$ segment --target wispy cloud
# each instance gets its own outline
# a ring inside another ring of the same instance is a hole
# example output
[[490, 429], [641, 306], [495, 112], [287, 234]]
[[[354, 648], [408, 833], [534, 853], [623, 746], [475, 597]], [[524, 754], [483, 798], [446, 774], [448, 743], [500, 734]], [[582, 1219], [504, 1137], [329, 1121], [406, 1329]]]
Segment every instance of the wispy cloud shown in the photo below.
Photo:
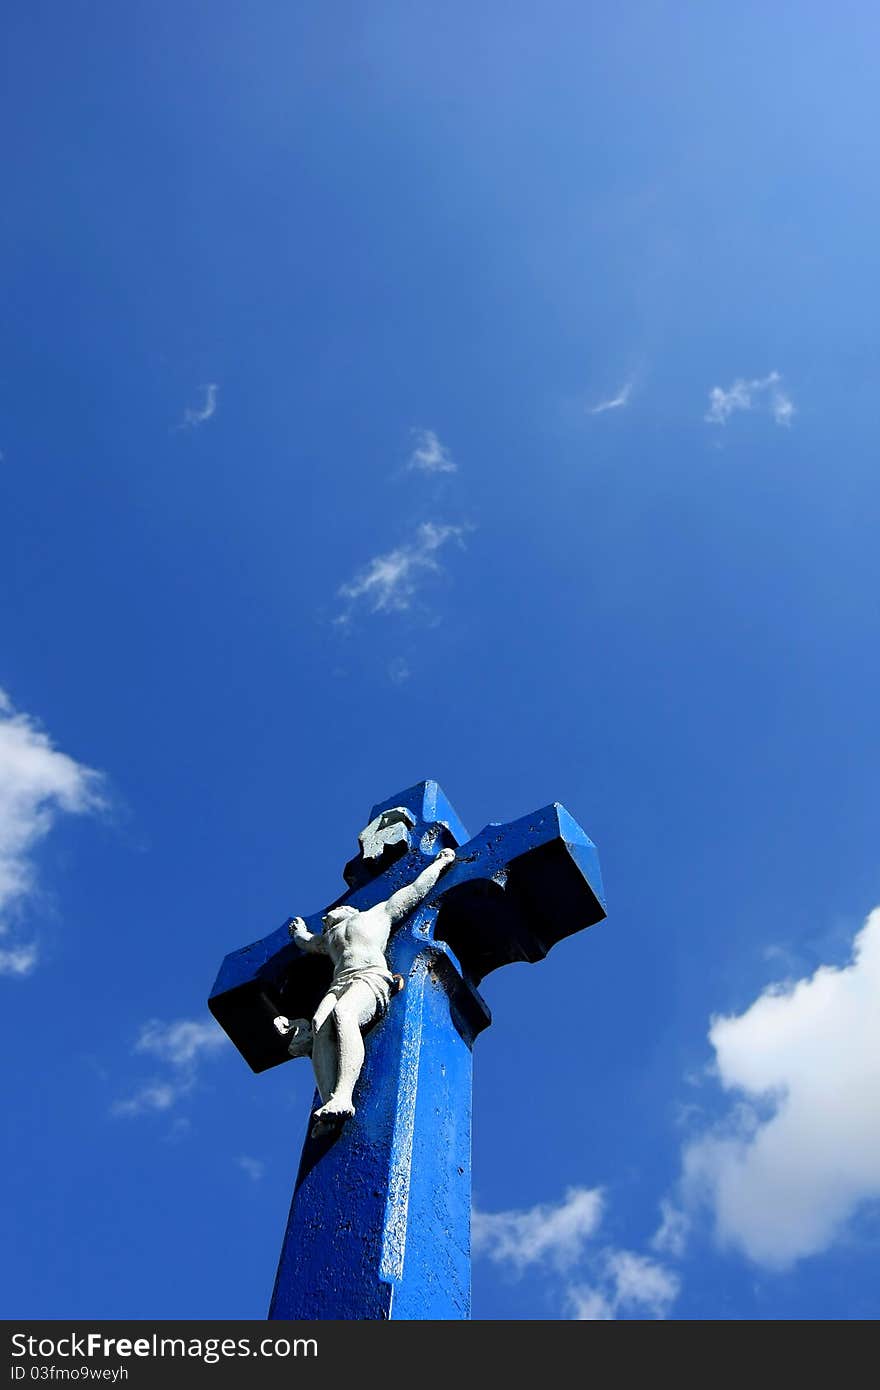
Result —
[[795, 408], [790, 398], [781, 390], [773, 393], [770, 406], [773, 417], [778, 425], [789, 426], [795, 413]]
[[574, 1284], [568, 1290], [567, 1303], [573, 1318], [579, 1320], [608, 1320], [627, 1315], [640, 1319], [662, 1319], [667, 1316], [680, 1290], [680, 1279], [675, 1273], [650, 1257], [624, 1250], [604, 1250], [598, 1258], [595, 1281], [590, 1284]]
[[582, 1255], [587, 1241], [594, 1235], [601, 1221], [603, 1208], [603, 1196], [600, 1189], [573, 1188], [568, 1190], [563, 1201], [557, 1204], [539, 1204], [529, 1209], [491, 1213], [474, 1210], [472, 1224], [472, 1240], [475, 1253], [520, 1271], [532, 1264], [546, 1260], [561, 1268], [568, 1268]]
[[[412, 541], [386, 553], [375, 556], [353, 579], [339, 588], [338, 595], [353, 605], [362, 602], [371, 613], [385, 613], [409, 609], [419, 585], [426, 575], [440, 571], [438, 552], [450, 541], [461, 541], [466, 529], [462, 526], [440, 525], [427, 521], [419, 526]], [[347, 614], [340, 621], [347, 621]]]
[[606, 1205], [601, 1189], [571, 1188], [560, 1203], [542, 1203], [527, 1209], [495, 1213], [473, 1212], [473, 1247], [475, 1256], [486, 1258], [520, 1278], [529, 1267], [547, 1267], [556, 1274], [549, 1288], [544, 1275], [543, 1286], [573, 1320], [598, 1320], [627, 1316], [665, 1318], [679, 1291], [679, 1278], [653, 1257], [595, 1242]]
[[852, 960], [842, 967], [821, 965], [812, 975], [766, 988], [743, 1014], [713, 1019], [709, 1034], [721, 1086], [733, 1096], [724, 1119], [688, 1143], [683, 1151], [682, 1195], [693, 1210], [705, 1203], [712, 1214], [720, 1243], [736, 1247], [765, 1269], [784, 1269], [833, 1245], [862, 1207], [880, 1197], [880, 951], [880, 908], [874, 910], [854, 940]]
[[192, 1083], [185, 1086], [180, 1083], [154, 1081], [141, 1086], [129, 1097], [116, 1101], [111, 1108], [111, 1113], [120, 1116], [133, 1116], [151, 1112], [161, 1112], [171, 1109], [185, 1092], [192, 1088]]
[[151, 1078], [128, 1097], [115, 1102], [111, 1108], [113, 1114], [126, 1117], [168, 1111], [195, 1088], [202, 1061], [222, 1050], [229, 1040], [214, 1022], [183, 1019], [168, 1024], [153, 1019], [143, 1025], [133, 1049], [135, 1053], [151, 1056], [166, 1064], [169, 1069], [164, 1076]]
[[650, 1241], [651, 1249], [678, 1259], [684, 1254], [692, 1222], [688, 1214], [668, 1199], [663, 1199], [661, 1203], [661, 1218], [660, 1225]]
[[180, 1020], [167, 1024], [151, 1019], [142, 1029], [135, 1046], [135, 1052], [153, 1055], [177, 1068], [190, 1066], [206, 1053], [212, 1053], [223, 1047], [228, 1042], [224, 1034], [215, 1023], [201, 1020]]
[[587, 409], [589, 414], [596, 415], [624, 407], [628, 404], [634, 384], [633, 382], [627, 382], [614, 397], [600, 402], [596, 406]]
[[260, 1159], [245, 1155], [241, 1155], [236, 1160], [237, 1166], [246, 1174], [251, 1181], [255, 1183], [260, 1181], [263, 1177], [265, 1173], [265, 1163]]
[[[34, 941], [25, 944], [11, 945], [0, 947], [0, 976], [23, 977], [31, 973], [38, 963], [39, 957], [39, 949]], [[0, 937], [5, 937], [8, 928], [0, 923]]]
[[405, 658], [401, 657], [396, 657], [389, 663], [388, 670], [388, 674], [389, 678], [393, 684], [398, 685], [403, 684], [411, 678], [411, 670], [409, 664]]
[[795, 413], [794, 404], [782, 387], [780, 374], [774, 370], [764, 378], [748, 380], [737, 378], [729, 388], [713, 387], [709, 394], [709, 408], [703, 419], [708, 423], [724, 425], [734, 412], [766, 408], [777, 424], [788, 427]]
[[186, 407], [180, 428], [194, 428], [204, 423], [212, 418], [216, 412], [218, 400], [219, 387], [217, 383], [208, 383], [201, 388], [203, 395], [203, 399], [200, 405]]
[[407, 463], [407, 469], [429, 473], [449, 473], [457, 471], [457, 465], [453, 459], [448, 448], [442, 444], [434, 430], [413, 430], [414, 446]]
[[17, 939], [26, 902], [38, 891], [32, 854], [38, 842], [48, 835], [58, 815], [97, 812], [105, 807], [101, 775], [54, 748], [47, 734], [29, 716], [16, 712], [8, 696], [0, 689], [0, 942], [0, 975], [24, 977], [35, 968], [39, 954], [36, 942]]

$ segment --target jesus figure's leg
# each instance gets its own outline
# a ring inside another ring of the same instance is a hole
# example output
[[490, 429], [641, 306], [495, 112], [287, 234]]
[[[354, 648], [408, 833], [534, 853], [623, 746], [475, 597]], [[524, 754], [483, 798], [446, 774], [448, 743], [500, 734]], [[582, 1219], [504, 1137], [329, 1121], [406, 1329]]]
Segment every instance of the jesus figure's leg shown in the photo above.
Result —
[[[322, 1121], [342, 1122], [354, 1115], [353, 1090], [362, 1069], [364, 1058], [362, 1031], [373, 1019], [378, 1007], [376, 996], [368, 984], [355, 980], [337, 1002], [335, 1008], [319, 1030], [313, 1050], [313, 1059], [323, 1104], [313, 1115], [319, 1127]], [[332, 1031], [335, 1035], [331, 1041], [323, 1035]], [[335, 1069], [331, 1063], [331, 1045], [334, 1054]]]

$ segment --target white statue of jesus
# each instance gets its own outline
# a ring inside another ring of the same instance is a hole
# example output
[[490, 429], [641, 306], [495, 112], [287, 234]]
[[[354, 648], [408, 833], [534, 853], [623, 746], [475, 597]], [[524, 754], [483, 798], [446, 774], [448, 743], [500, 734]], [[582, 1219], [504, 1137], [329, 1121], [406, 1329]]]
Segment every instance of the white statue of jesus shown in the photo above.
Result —
[[311, 1021], [277, 1016], [273, 1022], [280, 1035], [290, 1038], [289, 1049], [291, 1056], [311, 1054], [316, 1083], [323, 1104], [313, 1114], [312, 1138], [332, 1130], [354, 1115], [353, 1090], [362, 1069], [365, 1055], [362, 1030], [386, 1011], [392, 994], [404, 986], [401, 978], [390, 973], [384, 955], [391, 931], [426, 897], [456, 856], [453, 849], [441, 849], [432, 863], [409, 884], [392, 894], [387, 900], [363, 911], [345, 905], [330, 909], [323, 917], [324, 931], [319, 934], [309, 932], [302, 918], [294, 918], [289, 929], [291, 937], [303, 950], [329, 955], [334, 967], [332, 980]]

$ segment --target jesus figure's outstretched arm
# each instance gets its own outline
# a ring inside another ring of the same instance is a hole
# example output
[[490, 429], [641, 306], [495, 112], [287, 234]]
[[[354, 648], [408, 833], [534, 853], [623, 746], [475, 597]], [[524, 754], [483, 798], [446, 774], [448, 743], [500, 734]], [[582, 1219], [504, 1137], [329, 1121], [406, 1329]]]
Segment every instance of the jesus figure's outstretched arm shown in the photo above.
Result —
[[323, 935], [311, 933], [308, 929], [304, 920], [300, 917], [294, 917], [289, 925], [288, 932], [291, 938], [301, 949], [313, 953], [326, 953], [326, 944]]
[[397, 924], [419, 905], [435, 886], [440, 876], [455, 859], [455, 851], [451, 849], [441, 849], [432, 863], [419, 874], [413, 882], [391, 895], [384, 905], [393, 925]]

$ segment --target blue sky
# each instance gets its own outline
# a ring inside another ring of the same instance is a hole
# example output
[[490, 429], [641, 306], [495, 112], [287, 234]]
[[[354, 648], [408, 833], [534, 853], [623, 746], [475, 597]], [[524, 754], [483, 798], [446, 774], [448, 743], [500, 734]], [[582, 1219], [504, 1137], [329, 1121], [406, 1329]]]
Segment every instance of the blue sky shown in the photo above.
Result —
[[0, 902], [5, 1112], [2, 1304], [6, 1317], [260, 1317], [265, 1313], [312, 1090], [304, 1062], [254, 1077], [211, 1022], [204, 1003], [223, 954], [332, 899], [371, 804], [424, 777], [437, 777], [471, 831], [560, 799], [600, 847], [610, 917], [533, 967], [512, 967], [485, 982], [496, 1022], [475, 1046], [475, 1318], [865, 1318], [878, 1316], [880, 876], [876, 839], [880, 484], [875, 433], [880, 202], [876, 174], [878, 13], [873, 5], [677, 3], [407, 4], [24, 3], [5, 9], [3, 273], [6, 332], [0, 347], [0, 553], [5, 586], [0, 674]]

